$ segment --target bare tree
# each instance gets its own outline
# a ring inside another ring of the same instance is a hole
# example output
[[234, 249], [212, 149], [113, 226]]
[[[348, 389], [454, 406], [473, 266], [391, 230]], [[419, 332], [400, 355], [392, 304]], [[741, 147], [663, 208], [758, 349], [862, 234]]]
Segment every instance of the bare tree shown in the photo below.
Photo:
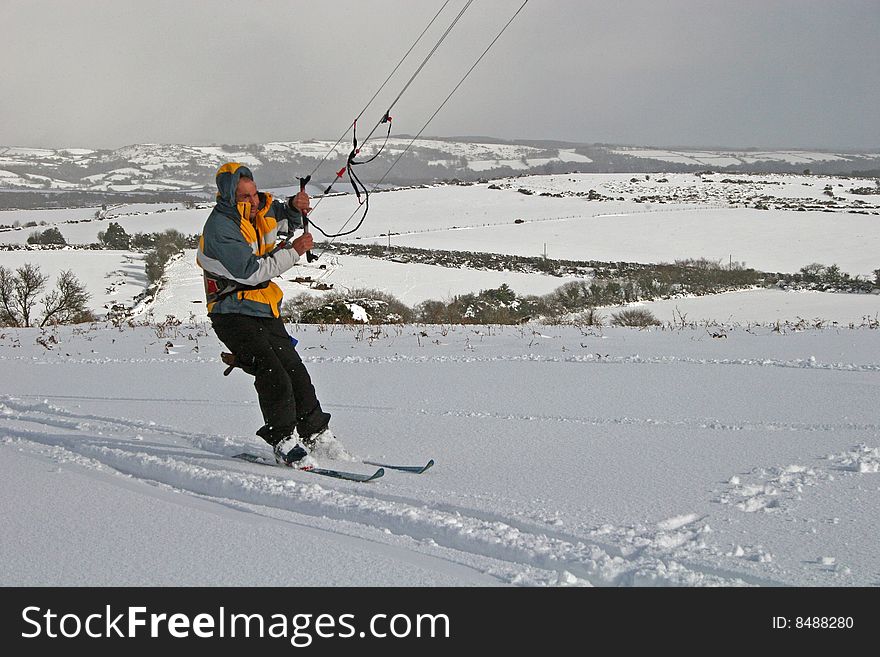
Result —
[[[0, 265], [0, 325], [20, 327], [30, 327], [34, 310], [39, 296], [45, 289], [49, 277], [40, 272], [39, 267], [30, 264], [26, 264], [13, 271]], [[86, 303], [90, 296], [86, 291], [84, 286], [71, 271], [65, 271], [60, 274], [54, 289], [42, 299], [44, 311], [40, 326], [52, 323], [67, 323], [87, 320], [90, 316]]]
[[0, 265], [0, 326], [18, 326], [18, 321], [15, 315], [13, 298], [14, 294], [14, 276], [12, 271]]
[[2, 300], [4, 319], [7, 324], [14, 326], [30, 326], [32, 311], [36, 303], [36, 297], [44, 290], [48, 276], [41, 273], [38, 267], [30, 264], [25, 264], [17, 269], [14, 274], [9, 270], [0, 267], [0, 293]]
[[56, 283], [56, 288], [43, 298], [44, 315], [40, 325], [76, 322], [86, 311], [86, 304], [91, 295], [86, 290], [84, 286], [76, 277], [71, 270], [61, 272]]

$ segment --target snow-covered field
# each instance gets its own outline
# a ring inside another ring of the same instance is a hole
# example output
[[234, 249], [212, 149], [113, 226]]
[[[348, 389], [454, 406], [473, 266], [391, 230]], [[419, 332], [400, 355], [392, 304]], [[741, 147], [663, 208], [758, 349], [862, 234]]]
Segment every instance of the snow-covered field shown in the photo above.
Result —
[[38, 265], [42, 274], [48, 276], [47, 289], [51, 288], [60, 273], [67, 270], [72, 271], [90, 293], [89, 306], [94, 313], [102, 316], [114, 305], [130, 307], [134, 298], [143, 293], [147, 286], [143, 254], [118, 250], [54, 250], [38, 252], [19, 250], [4, 252], [0, 256], [0, 264], [8, 269], [14, 270], [26, 264]]
[[[346, 240], [357, 243], [389, 244], [400, 246], [538, 256], [584, 260], [655, 262], [700, 257], [725, 262], [731, 259], [766, 271], [795, 272], [809, 263], [835, 264], [850, 274], [873, 278], [880, 246], [880, 211], [873, 196], [849, 193], [850, 189], [868, 184], [857, 179], [792, 175], [692, 175], [573, 174], [516, 178], [466, 186], [440, 186], [374, 194], [364, 227]], [[280, 282], [287, 296], [310, 290], [290, 279], [309, 276], [338, 290], [367, 287], [390, 292], [409, 305], [507, 284], [520, 294], [546, 294], [571, 279], [540, 275], [441, 267], [326, 254], [316, 264], [295, 268]], [[648, 304], [664, 322], [680, 311], [691, 321], [749, 323], [818, 319], [846, 324], [880, 313], [880, 296], [789, 293], [765, 290], [729, 293], [718, 297], [659, 301]], [[95, 210], [0, 211], [0, 224], [46, 222], [38, 227], [0, 231], [0, 243], [23, 245], [32, 231], [57, 226], [70, 244], [90, 244], [115, 220], [130, 234], [174, 229], [186, 234], [200, 233], [210, 206], [187, 209], [178, 204], [129, 204], [110, 206], [95, 219]], [[146, 280], [130, 275], [109, 293], [104, 293], [120, 270], [129, 271], [134, 263], [127, 254], [110, 252], [8, 251], [0, 256], [5, 267], [34, 262], [53, 272], [72, 267], [93, 295], [92, 308], [104, 313], [107, 303], [129, 302], [146, 288]], [[156, 318], [171, 314], [183, 319], [203, 310], [200, 274], [191, 251], [169, 268], [168, 279], [153, 308]], [[315, 200], [314, 220], [328, 232], [340, 228], [356, 207], [350, 195]], [[754, 209], [756, 198], [768, 204], [769, 210]], [[592, 189], [602, 200], [587, 198]]]
[[[654, 159], [669, 162], [723, 167], [733, 165], [781, 161], [793, 164], [807, 164], [845, 159], [849, 157], [860, 157], [856, 155], [846, 155], [823, 152], [793, 151], [703, 151], [633, 148], [613, 150], [617, 154]], [[862, 154], [864, 158], [874, 157], [870, 154]]]
[[[880, 520], [880, 428], [876, 416], [880, 343], [880, 296], [756, 290], [645, 303], [667, 326], [662, 329], [449, 326], [353, 327], [291, 326], [337, 434], [356, 460], [341, 461], [319, 454], [321, 465], [366, 472], [365, 460], [416, 465], [434, 457], [437, 465], [420, 476], [390, 470], [376, 482], [358, 484], [232, 460], [238, 451], [267, 451], [253, 432], [262, 422], [250, 378], [238, 370], [223, 378], [219, 343], [205, 322], [201, 276], [190, 250], [171, 263], [158, 297], [127, 325], [0, 330], [0, 583], [7, 585], [525, 585], [719, 585], [872, 586], [879, 583], [880, 553], [873, 531]], [[806, 176], [757, 176], [743, 184], [680, 174], [661, 182], [617, 173], [517, 178], [489, 184], [427, 188], [375, 194], [364, 230], [348, 239], [401, 245], [539, 255], [546, 244], [550, 257], [631, 261], [709, 257], [781, 272], [818, 262], [868, 277], [879, 265], [880, 233], [875, 205], [852, 214], [857, 182]], [[541, 275], [461, 269], [324, 254], [318, 262], [289, 271], [280, 282], [287, 296], [310, 289], [289, 279], [305, 275], [338, 288], [372, 287], [393, 293], [408, 305], [507, 284], [521, 294], [544, 294], [570, 280]], [[71, 268], [92, 294], [91, 307], [100, 314], [112, 303], [130, 304], [147, 287], [141, 254], [67, 249], [0, 251], [0, 264], [11, 269], [30, 261], [50, 275]], [[168, 205], [111, 206], [96, 220], [94, 210], [4, 212], [0, 224], [35, 221], [58, 226], [70, 243], [89, 243], [114, 220], [131, 233], [171, 229], [197, 234], [209, 210]], [[254, 567], [278, 544], [320, 567], [280, 571]], [[331, 230], [353, 211], [350, 196], [322, 200], [314, 220]], [[796, 211], [790, 206], [820, 202], [831, 184], [841, 207]], [[0, 231], [0, 243], [22, 244], [32, 229]], [[753, 209], [758, 197], [771, 198], [769, 211]], [[587, 200], [591, 188], [607, 200]]]
[[[393, 236], [393, 244], [421, 248], [504, 253], [526, 256], [540, 256], [546, 247], [547, 256], [556, 259], [643, 262], [672, 262], [693, 257], [725, 262], [732, 258], [764, 271], [795, 272], [814, 261], [837, 263], [844, 271], [865, 276], [877, 267], [876, 253], [880, 251], [879, 217], [847, 214], [835, 215], [833, 222], [822, 212], [765, 211], [727, 208], [696, 211], [691, 209], [636, 212], [619, 211], [607, 214], [562, 216], [536, 219], [529, 223], [467, 227]], [[378, 236], [370, 241], [385, 243]]]
[[[880, 332], [865, 329], [789, 331], [729, 329], [722, 340], [705, 329], [663, 330], [607, 329], [582, 332], [570, 327], [406, 327], [380, 330], [292, 327], [338, 436], [356, 458], [415, 465], [434, 457], [436, 465], [421, 476], [390, 471], [374, 483], [358, 484], [233, 460], [233, 453], [269, 451], [252, 433], [261, 421], [249, 377], [238, 371], [224, 379], [217, 340], [203, 324], [171, 328], [4, 330], [0, 342], [3, 377], [0, 387], [1, 521], [0, 582], [8, 584], [229, 585], [719, 585], [876, 586], [880, 555], [874, 529], [880, 521], [880, 426], [876, 417]], [[252, 566], [276, 544], [321, 567], [279, 571]], [[323, 465], [366, 472], [371, 465], [319, 458]]]
[[[647, 308], [662, 322], [671, 324], [693, 322], [727, 325], [772, 324], [778, 322], [798, 324], [844, 326], [876, 323], [880, 317], [880, 296], [864, 294], [834, 294], [807, 290], [799, 291], [784, 291], [773, 289], [755, 289], [696, 297], [638, 302], [628, 306]], [[615, 312], [616, 308], [605, 308], [605, 313]]]

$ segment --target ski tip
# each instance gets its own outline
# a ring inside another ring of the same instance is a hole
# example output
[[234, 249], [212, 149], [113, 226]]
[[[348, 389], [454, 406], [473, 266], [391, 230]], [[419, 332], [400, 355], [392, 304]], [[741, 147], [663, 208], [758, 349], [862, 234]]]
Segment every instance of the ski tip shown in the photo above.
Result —
[[380, 467], [376, 470], [376, 472], [366, 481], [371, 481], [379, 478], [383, 476], [384, 476], [385, 472], [384, 468]]
[[434, 459], [430, 459], [426, 465], [423, 468], [421, 472], [423, 472], [427, 470], [432, 467], [435, 463]]

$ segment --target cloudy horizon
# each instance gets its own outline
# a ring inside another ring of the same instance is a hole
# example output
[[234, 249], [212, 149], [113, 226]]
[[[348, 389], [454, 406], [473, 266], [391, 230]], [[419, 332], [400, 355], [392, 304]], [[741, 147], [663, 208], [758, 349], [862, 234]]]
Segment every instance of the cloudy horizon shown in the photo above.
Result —
[[[735, 4], [718, 0], [623, 1], [532, 0], [425, 131], [426, 136], [484, 136], [509, 140], [551, 140], [690, 148], [880, 150], [880, 127], [874, 116], [880, 100], [880, 4], [874, 0], [744, 0]], [[331, 6], [276, 0], [245, 4], [230, 0], [139, 3], [127, 0], [6, 0], [0, 9], [7, 36], [0, 45], [4, 61], [4, 92], [0, 99], [0, 145], [51, 148], [115, 148], [138, 143], [239, 144], [337, 138], [355, 117], [444, 1], [340, 0]], [[394, 133], [415, 135], [523, 1], [476, 0], [393, 109]], [[361, 135], [371, 128], [467, 0], [451, 0], [435, 24], [361, 120]]]

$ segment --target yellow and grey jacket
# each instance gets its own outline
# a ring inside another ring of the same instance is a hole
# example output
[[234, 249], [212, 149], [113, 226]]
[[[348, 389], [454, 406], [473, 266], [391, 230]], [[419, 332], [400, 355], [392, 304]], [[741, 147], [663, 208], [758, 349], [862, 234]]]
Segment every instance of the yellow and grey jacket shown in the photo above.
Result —
[[298, 211], [277, 200], [267, 193], [259, 192], [260, 206], [255, 221], [250, 221], [251, 203], [235, 203], [236, 188], [242, 175], [253, 178], [249, 169], [240, 163], [227, 163], [218, 170], [216, 180], [218, 188], [217, 203], [207, 220], [201, 236], [197, 256], [197, 263], [203, 270], [208, 314], [233, 313], [262, 317], [278, 317], [283, 295], [280, 288], [271, 279], [282, 274], [299, 261], [299, 256], [293, 249], [285, 248], [273, 252], [279, 232], [286, 233], [302, 227], [302, 216]]

